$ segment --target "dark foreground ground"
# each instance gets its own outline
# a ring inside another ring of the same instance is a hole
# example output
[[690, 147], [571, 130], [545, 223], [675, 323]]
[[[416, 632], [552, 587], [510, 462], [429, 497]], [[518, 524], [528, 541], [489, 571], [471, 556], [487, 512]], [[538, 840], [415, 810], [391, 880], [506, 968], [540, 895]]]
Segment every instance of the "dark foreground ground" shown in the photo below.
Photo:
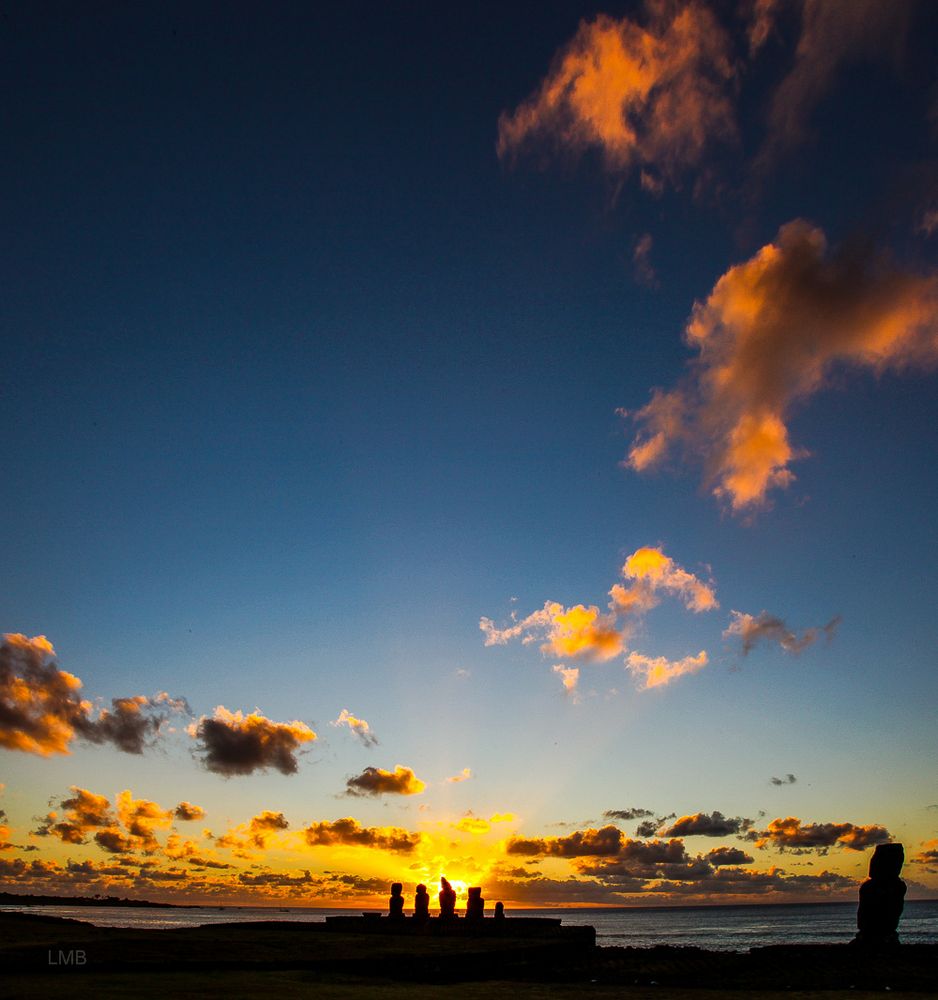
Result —
[[435, 998], [537, 1000], [541, 998], [616, 997], [700, 1000], [746, 991], [747, 996], [819, 998], [919, 995], [938, 992], [938, 945], [908, 945], [889, 957], [862, 956], [847, 945], [774, 946], [743, 953], [708, 952], [697, 948], [592, 948], [588, 938], [521, 931], [517, 937], [508, 919], [503, 936], [359, 934], [308, 923], [215, 924], [192, 929], [154, 931], [100, 928], [83, 922], [39, 915], [0, 913], [0, 996], [5, 998], [220, 997], [311, 998], [315, 1000]]

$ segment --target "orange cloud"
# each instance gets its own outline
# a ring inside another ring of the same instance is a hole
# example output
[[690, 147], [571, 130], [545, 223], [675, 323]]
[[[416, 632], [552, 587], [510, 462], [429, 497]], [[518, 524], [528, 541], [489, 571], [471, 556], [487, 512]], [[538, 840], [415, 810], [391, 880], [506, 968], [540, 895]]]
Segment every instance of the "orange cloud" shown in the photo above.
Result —
[[111, 709], [102, 709], [94, 717], [91, 702], [82, 700], [79, 694], [82, 684], [81, 679], [55, 666], [55, 649], [45, 636], [28, 637], [18, 633], [4, 634], [0, 649], [0, 746], [39, 755], [68, 754], [71, 741], [77, 737], [96, 744], [109, 742], [124, 752], [141, 754], [150, 738], [156, 736], [168, 712], [187, 711], [185, 702], [162, 693], [153, 698], [138, 696], [112, 699]]
[[347, 780], [347, 794], [357, 796], [375, 796], [384, 794], [413, 795], [422, 793], [426, 787], [426, 783], [417, 778], [412, 769], [398, 764], [393, 771], [372, 767], [366, 767], [362, 773]]
[[485, 646], [505, 644], [512, 639], [521, 637], [524, 644], [532, 642], [540, 635], [546, 640], [540, 647], [543, 653], [565, 658], [599, 661], [608, 660], [622, 652], [624, 639], [615, 627], [615, 616], [601, 613], [596, 606], [576, 605], [568, 609], [558, 602], [547, 601], [543, 608], [504, 629], [498, 629], [490, 619], [483, 617], [480, 621], [480, 628], [485, 634]]
[[330, 724], [336, 727], [345, 725], [356, 735], [365, 746], [373, 747], [377, 745], [378, 741], [371, 729], [368, 722], [358, 718], [351, 714], [347, 709], [343, 709], [337, 719]]
[[312, 846], [331, 846], [335, 845], [356, 846], [381, 849], [397, 853], [412, 853], [423, 839], [419, 833], [412, 833], [402, 828], [394, 827], [363, 827], [351, 816], [331, 822], [327, 821], [311, 824], [303, 830], [306, 843]]
[[138, 849], [151, 853], [157, 849], [158, 845], [154, 834], [156, 830], [166, 829], [171, 825], [174, 814], [172, 810], [164, 810], [156, 803], [145, 799], [135, 800], [128, 789], [118, 793], [116, 803], [118, 818]]
[[795, 479], [789, 464], [801, 455], [789, 438], [787, 423], [792, 405], [821, 391], [835, 368], [858, 368], [880, 373], [889, 370], [920, 369], [938, 362], [938, 275], [901, 271], [884, 258], [856, 252], [829, 254], [823, 232], [801, 219], [782, 227], [775, 241], [719, 278], [706, 301], [696, 303], [686, 330], [689, 344], [699, 352], [690, 377], [669, 392], [655, 391], [649, 404], [632, 415], [639, 428], [626, 463], [639, 472], [658, 464], [676, 444], [703, 459], [711, 491], [737, 512], [760, 507], [772, 489], [787, 487]]
[[471, 769], [467, 767], [461, 770], [458, 774], [448, 777], [445, 779], [447, 783], [460, 783], [469, 780], [473, 777]]
[[280, 723], [270, 720], [258, 711], [245, 716], [241, 711], [231, 712], [223, 706], [217, 706], [213, 718], [203, 716], [189, 727], [189, 732], [197, 741], [197, 748], [204, 753], [203, 762], [207, 769], [226, 776], [251, 774], [258, 770], [274, 768], [287, 776], [298, 771], [297, 752], [303, 744], [315, 741], [318, 736], [305, 723], [298, 721]]
[[626, 661], [627, 668], [642, 679], [642, 689], [648, 689], [667, 685], [680, 676], [696, 672], [704, 668], [708, 662], [708, 654], [702, 649], [696, 656], [687, 656], [679, 660], [668, 660], [665, 656], [650, 657], [634, 652], [629, 654]]
[[719, 607], [713, 588], [679, 566], [659, 548], [641, 547], [627, 558], [621, 572], [625, 579], [634, 581], [633, 585], [627, 588], [617, 584], [609, 591], [615, 606], [626, 612], [640, 613], [658, 604], [656, 592], [662, 590], [681, 598], [689, 610], [696, 612], [708, 611]]
[[837, 845], [858, 851], [892, 840], [889, 830], [879, 825], [868, 825], [862, 826], [847, 822], [835, 823], [803, 823], [798, 817], [791, 817], [773, 819], [764, 831], [749, 831], [747, 839], [754, 841], [757, 848], [773, 846], [781, 850], [792, 849], [824, 849]]
[[642, 168], [642, 187], [659, 187], [662, 177], [673, 181], [687, 168], [699, 164], [712, 141], [732, 139], [737, 131], [728, 87], [734, 76], [728, 37], [708, 8], [698, 0], [681, 3], [646, 3], [645, 27], [626, 17], [618, 20], [602, 14], [580, 25], [574, 38], [557, 54], [553, 67], [536, 92], [513, 111], [499, 117], [498, 152], [503, 159], [513, 158], [543, 143], [579, 154], [593, 148], [601, 150], [607, 169], [622, 173], [635, 166]]

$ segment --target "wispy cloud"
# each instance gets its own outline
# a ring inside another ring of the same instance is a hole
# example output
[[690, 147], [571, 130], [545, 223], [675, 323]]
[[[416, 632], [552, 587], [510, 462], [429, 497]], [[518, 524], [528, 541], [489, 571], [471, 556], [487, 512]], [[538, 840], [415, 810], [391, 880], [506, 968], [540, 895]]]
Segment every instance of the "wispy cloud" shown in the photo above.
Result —
[[336, 727], [347, 726], [359, 739], [366, 747], [373, 747], [378, 745], [378, 740], [366, 720], [355, 717], [347, 709], [343, 709], [331, 725]]
[[793, 784], [797, 782], [796, 776], [789, 772], [784, 778], [780, 778], [773, 776], [770, 779], [770, 783], [774, 786], [780, 786]]
[[465, 766], [460, 772], [445, 779], [447, 783], [460, 783], [471, 779], [473, 776], [471, 769]]
[[627, 667], [636, 676], [640, 678], [642, 689], [649, 689], [667, 685], [682, 676], [700, 671], [708, 664], [708, 654], [702, 649], [696, 656], [687, 656], [678, 660], [670, 660], [663, 656], [651, 657], [634, 652], [630, 653], [626, 660]]
[[[788, 628], [783, 620], [762, 611], [759, 615], [755, 616], [734, 610], [731, 614], [730, 623], [723, 633], [724, 639], [736, 638], [740, 639], [743, 656], [748, 655], [759, 642], [775, 643], [788, 653], [797, 655], [813, 644], [823, 635], [828, 641], [832, 638], [840, 622], [840, 618], [836, 617], [823, 626], [807, 628], [800, 636]], [[775, 784], [783, 783], [772, 779]]]
[[[878, 0], [801, 0], [802, 23], [793, 66], [774, 93], [769, 116], [769, 132], [759, 159], [764, 166], [783, 153], [805, 140], [811, 113], [819, 101], [830, 89], [841, 67], [856, 61], [891, 61], [899, 65], [913, 4]], [[770, 0], [757, 3], [750, 31], [750, 43], [768, 34], [775, 5]]]

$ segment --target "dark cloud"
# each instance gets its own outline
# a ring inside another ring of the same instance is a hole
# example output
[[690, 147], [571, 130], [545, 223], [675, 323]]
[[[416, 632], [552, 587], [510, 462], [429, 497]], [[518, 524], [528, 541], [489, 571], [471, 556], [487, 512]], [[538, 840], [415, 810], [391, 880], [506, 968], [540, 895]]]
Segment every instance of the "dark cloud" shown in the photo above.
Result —
[[196, 749], [203, 754], [203, 763], [207, 769], [224, 776], [245, 775], [272, 768], [287, 776], [298, 771], [297, 754], [303, 744], [315, 741], [317, 736], [308, 726], [298, 721], [282, 723], [272, 721], [258, 712], [245, 715], [240, 711], [231, 712], [219, 705], [212, 718], [204, 716], [189, 729], [196, 740]]
[[775, 786], [779, 786], [796, 783], [797, 779], [795, 775], [789, 772], [784, 778], [779, 778], [774, 776], [770, 778], [770, 783]]
[[385, 794], [392, 794], [408, 796], [422, 793], [426, 786], [424, 782], [417, 778], [411, 768], [396, 764], [394, 772], [374, 767], [366, 767], [362, 773], [347, 780], [347, 794], [354, 796], [375, 796]]
[[[783, 154], [806, 140], [810, 116], [818, 102], [831, 88], [842, 66], [859, 61], [885, 61], [900, 65], [913, 4], [899, 0], [803, 0], [801, 29], [792, 68], [775, 91], [769, 114], [769, 132], [757, 162], [763, 170]], [[764, 29], [763, 42], [771, 27], [771, 9]], [[756, 6], [771, 8], [776, 5], [764, 1]]]
[[731, 847], [719, 847], [713, 849], [707, 853], [706, 859], [713, 867], [732, 866], [752, 863], [755, 859], [739, 848]]
[[736, 834], [747, 829], [752, 826], [752, 821], [742, 817], [725, 817], [719, 811], [715, 811], [711, 814], [699, 813], [680, 817], [671, 826], [661, 831], [661, 836], [668, 837], [703, 836], [722, 837]]
[[617, 827], [609, 825], [601, 828], [575, 832], [567, 836], [542, 838], [530, 838], [513, 837], [509, 839], [506, 848], [507, 854], [536, 856], [540, 855], [570, 858], [585, 856], [596, 856], [617, 855], [626, 839]]
[[[828, 641], [832, 639], [841, 620], [839, 615], [823, 626], [807, 628], [800, 636], [788, 628], [784, 620], [769, 614], [763, 610], [759, 615], [753, 616], [737, 611], [732, 611], [730, 624], [723, 634], [725, 638], [739, 637], [743, 656], [747, 655], [760, 642], [776, 643], [786, 652], [797, 655], [813, 644], [823, 635]], [[773, 778], [773, 783], [780, 784], [784, 783]]]
[[312, 846], [325, 846], [337, 844], [375, 848], [400, 853], [410, 853], [421, 843], [421, 835], [396, 827], [363, 827], [351, 816], [331, 822], [322, 822], [311, 824], [303, 830], [306, 843]]
[[171, 714], [189, 711], [184, 699], [173, 699], [163, 692], [152, 698], [141, 695], [111, 700], [111, 709], [102, 709], [95, 717], [90, 704], [80, 696], [81, 679], [56, 667], [54, 648], [44, 636], [30, 638], [16, 633], [4, 634], [0, 649], [0, 747], [43, 755], [67, 754], [75, 737], [94, 744], [110, 743], [123, 752], [141, 754], [158, 733]]
[[604, 819], [628, 821], [653, 816], [652, 812], [642, 808], [635, 807], [618, 810], [608, 810], [603, 813]]
[[802, 850], [825, 849], [835, 846], [839, 846], [858, 851], [883, 843], [889, 842], [892, 838], [888, 830], [880, 825], [857, 825], [849, 822], [833, 823], [803, 823], [797, 816], [773, 819], [764, 830], [749, 830], [744, 839], [752, 841], [760, 848], [771, 846], [781, 850]]

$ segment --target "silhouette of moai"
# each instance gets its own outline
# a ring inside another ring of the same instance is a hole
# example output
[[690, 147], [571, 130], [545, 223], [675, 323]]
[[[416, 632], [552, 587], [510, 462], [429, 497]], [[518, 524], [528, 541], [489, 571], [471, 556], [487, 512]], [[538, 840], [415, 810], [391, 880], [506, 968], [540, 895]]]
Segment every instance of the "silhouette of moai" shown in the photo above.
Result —
[[484, 916], [484, 907], [485, 901], [481, 896], [482, 891], [481, 887], [472, 887], [468, 889], [468, 896], [466, 912], [466, 920], [481, 920]]
[[403, 887], [401, 883], [393, 883], [391, 887], [391, 895], [389, 898], [389, 919], [403, 919], [404, 899], [402, 892]]
[[440, 916], [441, 919], [455, 919], [456, 894], [446, 878], [441, 877], [441, 890], [439, 894]]
[[496, 902], [494, 912], [494, 919], [501, 920], [505, 919], [504, 904], [500, 901]]
[[413, 917], [417, 921], [426, 921], [429, 917], [429, 910], [430, 898], [425, 885], [419, 884], [416, 888], [414, 911]]
[[876, 846], [870, 862], [869, 879], [860, 886], [857, 916], [858, 933], [852, 943], [875, 949], [899, 944], [897, 928], [903, 909], [906, 884], [899, 876], [904, 862], [904, 850], [902, 844], [890, 843]]

